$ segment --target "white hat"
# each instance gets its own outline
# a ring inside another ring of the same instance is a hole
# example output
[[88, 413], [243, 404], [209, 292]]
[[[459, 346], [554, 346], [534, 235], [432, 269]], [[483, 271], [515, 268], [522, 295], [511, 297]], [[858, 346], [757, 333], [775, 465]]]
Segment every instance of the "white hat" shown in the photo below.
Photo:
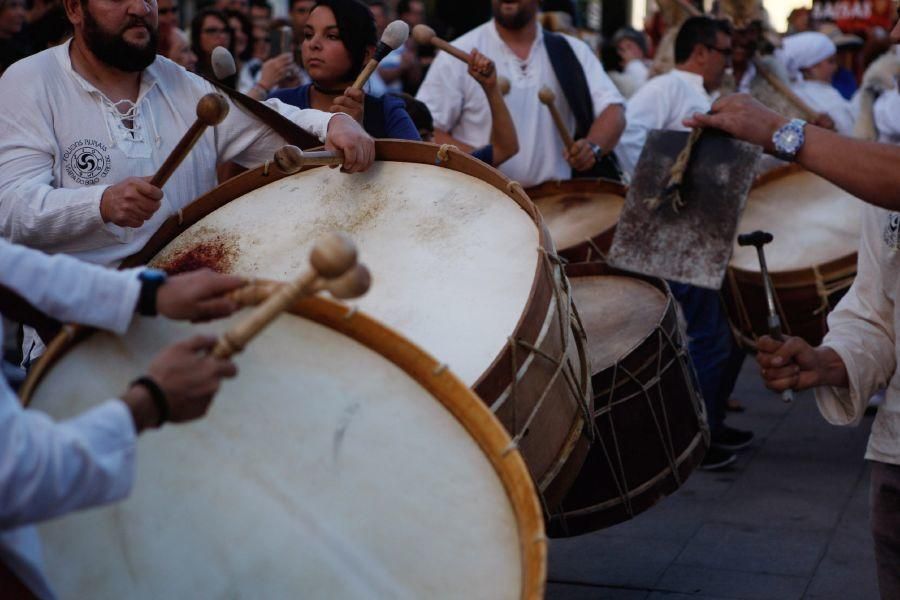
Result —
[[803, 32], [783, 38], [783, 56], [786, 66], [792, 77], [799, 77], [801, 70], [811, 67], [836, 54], [837, 50], [835, 43], [825, 34], [817, 32]]

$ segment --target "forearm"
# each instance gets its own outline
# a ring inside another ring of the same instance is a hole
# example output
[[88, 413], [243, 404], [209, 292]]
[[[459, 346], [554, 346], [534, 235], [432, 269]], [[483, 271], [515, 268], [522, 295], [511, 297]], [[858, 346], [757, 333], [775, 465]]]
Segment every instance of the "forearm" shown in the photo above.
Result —
[[810, 171], [819, 175], [864, 201], [889, 210], [900, 210], [900, 147], [891, 145], [852, 139], [808, 124], [806, 128], [806, 142], [797, 157], [797, 162]]
[[599, 146], [606, 154], [612, 151], [618, 143], [626, 125], [624, 108], [618, 104], [613, 104], [606, 108], [593, 123], [586, 138], [590, 142]]
[[849, 387], [849, 379], [846, 366], [837, 352], [833, 349], [827, 346], [821, 346], [815, 349], [818, 366], [818, 385], [845, 388]]
[[436, 129], [434, 133], [434, 142], [438, 144], [448, 144], [456, 146], [461, 151], [467, 153], [471, 153], [475, 148], [458, 140], [445, 131]]
[[516, 129], [512, 117], [499, 89], [495, 88], [487, 93], [492, 119], [491, 144], [493, 148], [493, 166], [499, 166], [518, 153], [519, 147]]

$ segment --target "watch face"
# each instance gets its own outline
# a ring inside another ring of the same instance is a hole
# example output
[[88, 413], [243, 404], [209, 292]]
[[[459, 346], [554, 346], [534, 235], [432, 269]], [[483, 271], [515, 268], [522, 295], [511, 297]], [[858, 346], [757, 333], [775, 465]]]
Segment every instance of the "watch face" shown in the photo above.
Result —
[[146, 269], [140, 273], [140, 278], [145, 281], [160, 282], [166, 281], [166, 272], [156, 269]]

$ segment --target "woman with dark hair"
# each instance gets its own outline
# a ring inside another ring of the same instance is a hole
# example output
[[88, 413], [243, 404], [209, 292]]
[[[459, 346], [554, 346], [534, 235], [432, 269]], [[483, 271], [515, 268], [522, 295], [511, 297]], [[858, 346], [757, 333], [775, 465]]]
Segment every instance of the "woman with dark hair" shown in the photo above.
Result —
[[225, 11], [225, 15], [232, 33], [232, 48], [238, 74], [237, 89], [245, 93], [255, 84], [251, 71], [256, 72], [262, 67], [253, 57], [253, 46], [251, 42], [253, 34], [253, 27], [249, 18], [242, 12], [230, 9]]
[[387, 138], [419, 140], [419, 133], [406, 111], [404, 101], [394, 97], [377, 98], [349, 87], [374, 53], [377, 41], [374, 19], [368, 7], [356, 0], [318, 0], [310, 14], [302, 34], [302, 52], [303, 66], [313, 82], [296, 88], [275, 91], [271, 96], [301, 108], [311, 108], [332, 112], [345, 112], [361, 123], [368, 133], [375, 138]]
[[[226, 15], [218, 10], [209, 8], [201, 11], [195, 16], [191, 23], [191, 46], [198, 59], [197, 66], [197, 73], [212, 79], [216, 79], [211, 64], [211, 53], [216, 46], [223, 46], [234, 54], [233, 37]], [[236, 87], [237, 74], [223, 80], [225, 84], [231, 87]]]

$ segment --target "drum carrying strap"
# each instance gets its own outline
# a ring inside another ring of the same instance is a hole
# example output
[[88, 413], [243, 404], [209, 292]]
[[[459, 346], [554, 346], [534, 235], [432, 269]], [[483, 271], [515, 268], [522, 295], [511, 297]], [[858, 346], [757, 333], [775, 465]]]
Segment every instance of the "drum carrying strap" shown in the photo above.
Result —
[[[544, 30], [543, 35], [544, 42], [553, 70], [576, 121], [575, 140], [584, 139], [589, 132], [594, 121], [594, 106], [587, 80], [581, 64], [571, 47], [563, 35]], [[623, 181], [622, 173], [615, 155], [611, 151], [588, 172], [572, 172], [573, 178], [593, 178], [600, 177], [621, 182]], [[605, 152], [613, 149], [604, 148]]]

